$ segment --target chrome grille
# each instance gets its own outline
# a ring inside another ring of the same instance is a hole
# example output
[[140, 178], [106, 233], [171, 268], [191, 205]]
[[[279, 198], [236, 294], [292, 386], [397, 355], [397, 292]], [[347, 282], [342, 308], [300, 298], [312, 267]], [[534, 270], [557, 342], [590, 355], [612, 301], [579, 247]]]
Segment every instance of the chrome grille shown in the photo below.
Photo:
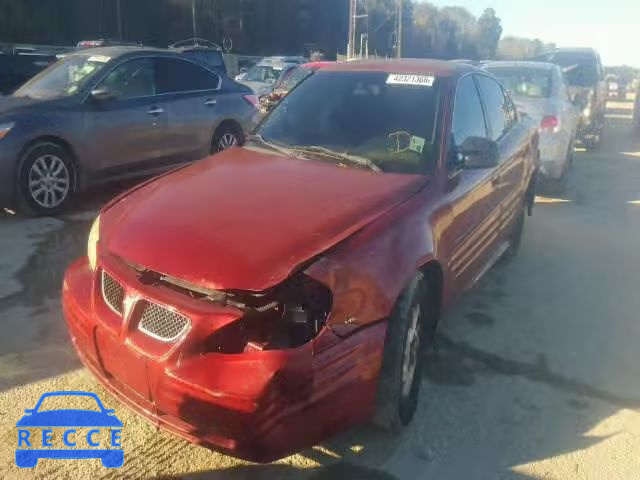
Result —
[[102, 291], [103, 297], [108, 306], [114, 311], [122, 316], [123, 310], [123, 302], [125, 295], [125, 290], [123, 286], [103, 270], [102, 273]]
[[189, 321], [187, 317], [163, 307], [150, 302], [144, 301], [144, 303], [141, 320], [139, 324], [139, 330], [154, 338], [166, 342], [172, 341], [179, 337], [189, 326]]

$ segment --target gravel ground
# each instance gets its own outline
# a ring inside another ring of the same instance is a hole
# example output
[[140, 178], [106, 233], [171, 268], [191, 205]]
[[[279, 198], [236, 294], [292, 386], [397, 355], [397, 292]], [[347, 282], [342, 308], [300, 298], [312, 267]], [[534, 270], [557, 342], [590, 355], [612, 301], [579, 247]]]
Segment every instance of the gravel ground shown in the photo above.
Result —
[[[552, 198], [541, 198], [533, 218], [528, 218], [521, 253], [513, 262], [497, 266], [469, 296], [445, 317], [437, 352], [430, 354], [417, 418], [402, 436], [394, 439], [370, 427], [357, 428], [327, 442], [270, 465], [252, 465], [187, 443], [149, 425], [111, 397], [77, 362], [68, 342], [59, 305], [60, 278], [67, 265], [84, 251], [88, 228], [96, 210], [113, 192], [82, 200], [76, 211], [58, 220], [0, 217], [0, 361], [0, 478], [14, 478], [275, 479], [480, 479], [640, 479], [640, 362], [637, 282], [640, 277], [640, 258], [637, 254], [640, 231], [640, 137], [628, 127], [628, 103], [613, 104], [604, 145], [596, 152], [578, 153], [567, 192]], [[85, 390], [96, 392], [124, 423], [123, 436], [125, 463], [121, 469], [107, 471], [98, 460], [42, 460], [34, 470], [19, 470], [13, 460], [18, 437], [15, 425], [24, 408], [31, 408], [44, 391]]]

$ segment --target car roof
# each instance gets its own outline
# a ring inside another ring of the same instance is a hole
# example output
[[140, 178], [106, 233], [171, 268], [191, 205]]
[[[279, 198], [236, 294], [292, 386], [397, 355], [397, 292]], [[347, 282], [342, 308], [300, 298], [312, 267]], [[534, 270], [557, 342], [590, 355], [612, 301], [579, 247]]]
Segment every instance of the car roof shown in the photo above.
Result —
[[177, 51], [173, 52], [167, 49], [163, 49], [150, 47], [124, 46], [111, 46], [107, 47], [102, 47], [83, 49], [72, 52], [70, 55], [94, 55], [98, 56], [100, 55], [115, 58], [125, 55], [147, 55], [151, 54], [155, 55], [160, 54], [164, 54], [168, 56], [178, 56], [181, 54]]
[[564, 47], [562, 48], [558, 48], [546, 50], [543, 53], [568, 52], [594, 53], [595, 55], [596, 51], [594, 48], [590, 47]]
[[492, 61], [484, 63], [483, 68], [526, 68], [547, 70], [551, 70], [555, 68], [558, 68], [555, 64], [546, 62], [524, 61]]
[[213, 52], [219, 53], [221, 56], [224, 52], [219, 48], [204, 46], [183, 46], [181, 47], [171, 47], [168, 51], [181, 52], [192, 52], [196, 51]]
[[301, 65], [297, 63], [288, 62], [276, 61], [261, 61], [256, 64], [256, 66], [267, 66], [277, 68], [285, 68], [290, 66], [293, 67]]
[[377, 59], [373, 60], [361, 60], [342, 62], [336, 62], [323, 68], [322, 71], [352, 71], [398, 73], [429, 74], [441, 77], [456, 77], [468, 72], [481, 71], [480, 69], [472, 65], [465, 63], [447, 61], [430, 59]]

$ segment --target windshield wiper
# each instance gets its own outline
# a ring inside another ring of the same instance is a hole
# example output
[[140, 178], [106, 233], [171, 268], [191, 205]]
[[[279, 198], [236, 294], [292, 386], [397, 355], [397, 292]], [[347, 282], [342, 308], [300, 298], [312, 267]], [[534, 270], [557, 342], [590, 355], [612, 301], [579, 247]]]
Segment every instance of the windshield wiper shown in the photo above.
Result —
[[279, 145], [273, 142], [266, 139], [259, 134], [248, 135], [247, 140], [256, 141], [273, 149], [285, 155], [291, 155], [291, 151], [286, 147], [282, 145]]
[[342, 160], [357, 166], [365, 167], [375, 172], [382, 172], [382, 169], [369, 159], [363, 157], [351, 155], [347, 152], [339, 152], [320, 146], [315, 146], [293, 146], [289, 147], [289, 151], [304, 153], [312, 153], [324, 155], [338, 160]]

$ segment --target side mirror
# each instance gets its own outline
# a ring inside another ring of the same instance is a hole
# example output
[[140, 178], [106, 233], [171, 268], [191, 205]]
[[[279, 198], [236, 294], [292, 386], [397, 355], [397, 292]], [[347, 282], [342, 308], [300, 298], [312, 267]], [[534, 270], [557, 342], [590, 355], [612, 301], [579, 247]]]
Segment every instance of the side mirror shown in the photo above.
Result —
[[117, 98], [114, 92], [108, 89], [103, 88], [99, 88], [91, 91], [90, 95], [93, 100], [97, 102], [103, 102], [111, 100], [115, 100]]
[[458, 149], [457, 155], [462, 157], [464, 164], [464, 168], [469, 169], [476, 169], [493, 168], [499, 164], [500, 153], [496, 142], [487, 138], [479, 137], [468, 137]]

